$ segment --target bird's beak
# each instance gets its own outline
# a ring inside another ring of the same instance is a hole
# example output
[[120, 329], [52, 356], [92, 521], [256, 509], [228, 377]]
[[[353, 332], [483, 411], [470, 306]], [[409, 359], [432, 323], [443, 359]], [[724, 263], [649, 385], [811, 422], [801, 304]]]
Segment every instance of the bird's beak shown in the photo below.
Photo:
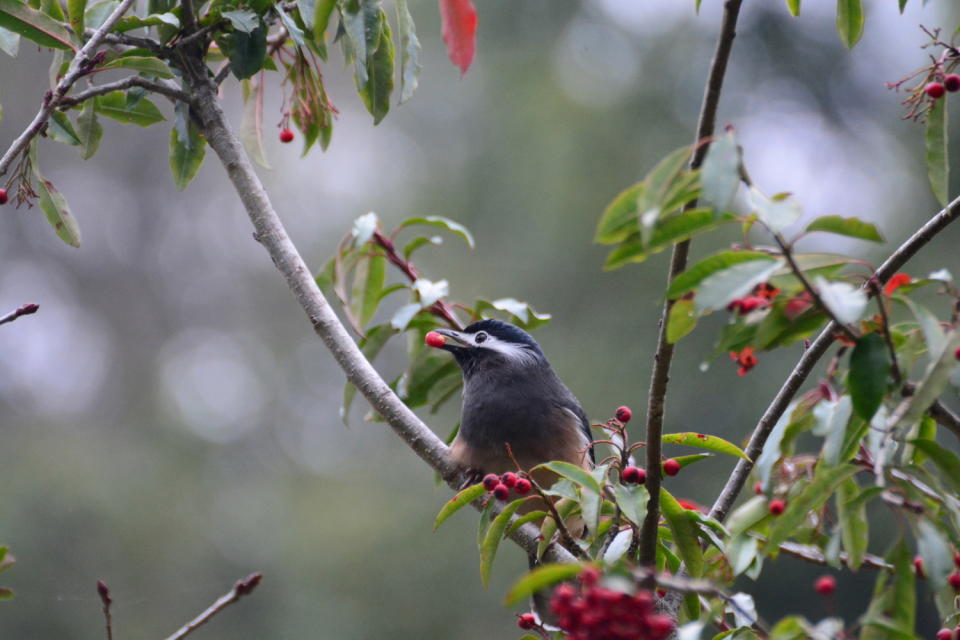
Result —
[[473, 348], [474, 346], [465, 336], [467, 335], [462, 332], [448, 329], [435, 329], [434, 331], [453, 341], [456, 345], [449, 342], [442, 347], [443, 349], [450, 350], [460, 348]]

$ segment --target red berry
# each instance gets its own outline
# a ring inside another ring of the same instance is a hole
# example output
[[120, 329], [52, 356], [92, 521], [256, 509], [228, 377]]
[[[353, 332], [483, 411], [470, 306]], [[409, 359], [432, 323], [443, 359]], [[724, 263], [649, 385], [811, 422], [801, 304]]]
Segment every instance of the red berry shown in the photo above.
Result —
[[294, 140], [294, 132], [289, 129], [284, 129], [280, 131], [279, 138], [282, 143], [288, 143]]
[[670, 476], [676, 476], [680, 472], [681, 466], [679, 462], [675, 459], [671, 458], [664, 461], [663, 465], [663, 469], [666, 474]]
[[621, 406], [616, 410], [615, 415], [616, 419], [623, 423], [627, 423], [631, 420], [632, 416], [632, 412], [630, 408], [626, 406]]
[[670, 634], [673, 630], [674, 626], [672, 619], [668, 616], [660, 614], [649, 615], [646, 620], [651, 638], [663, 638]]
[[830, 575], [824, 575], [817, 579], [814, 584], [814, 588], [817, 593], [824, 596], [830, 596], [836, 591], [836, 581], [834, 577]]
[[960, 568], [960, 552], [955, 552], [953, 558], [955, 565], [959, 570]]
[[916, 555], [913, 560], [914, 571], [917, 577], [922, 578], [926, 577], [924, 569], [924, 565], [922, 557], [918, 555]]
[[754, 485], [753, 489], [755, 494], [758, 495], [763, 495], [763, 488], [761, 483], [757, 481]]
[[534, 615], [530, 613], [525, 613], [518, 616], [517, 624], [521, 629], [528, 630], [533, 629], [536, 625], [536, 619]]
[[635, 482], [638, 484], [644, 484], [646, 479], [646, 473], [645, 469], [638, 468], [638, 474], [637, 478]]
[[511, 472], [506, 472], [500, 476], [500, 482], [510, 488], [514, 487], [516, 484], [518, 479], [517, 475]]
[[496, 485], [493, 490], [493, 494], [497, 500], [506, 500], [509, 496], [510, 491], [508, 487], [502, 483]]
[[953, 636], [953, 632], [949, 629], [943, 628], [936, 632], [936, 636], [937, 640], [952, 640]]
[[626, 483], [634, 484], [635, 483], [639, 484], [640, 469], [634, 466], [628, 466], [623, 469], [622, 474], [622, 480]]
[[5, 204], [8, 200], [8, 195], [6, 190], [4, 189], [0, 189], [0, 205], [1, 205]]
[[769, 511], [772, 515], [777, 516], [781, 515], [785, 511], [786, 505], [784, 501], [779, 499], [775, 499], [769, 502]]
[[960, 75], [956, 74], [948, 74], [944, 79], [944, 85], [947, 91], [954, 92], [960, 90]]
[[585, 586], [590, 587], [596, 585], [601, 576], [600, 570], [594, 567], [588, 567], [584, 568], [579, 575], [580, 582]]
[[492, 492], [499, 483], [499, 477], [495, 474], [488, 474], [483, 478], [482, 483], [484, 487], [488, 492]]
[[925, 86], [924, 90], [926, 94], [930, 97], [934, 99], [938, 99], [942, 97], [946, 90], [943, 84], [939, 82], [930, 82]]
[[[959, 346], [955, 352], [955, 358], [958, 360], [960, 360], [960, 348]], [[960, 566], [959, 564], [958, 566]]]
[[436, 332], [432, 331], [426, 334], [425, 339], [425, 344], [432, 347], [439, 348], [443, 346], [446, 341], [444, 336]]
[[528, 479], [524, 478], [518, 478], [514, 487], [514, 491], [519, 495], [525, 495], [530, 492], [532, 488], [532, 484]]
[[960, 592], [960, 572], [955, 571], [948, 576], [947, 580], [950, 586], [956, 591]]

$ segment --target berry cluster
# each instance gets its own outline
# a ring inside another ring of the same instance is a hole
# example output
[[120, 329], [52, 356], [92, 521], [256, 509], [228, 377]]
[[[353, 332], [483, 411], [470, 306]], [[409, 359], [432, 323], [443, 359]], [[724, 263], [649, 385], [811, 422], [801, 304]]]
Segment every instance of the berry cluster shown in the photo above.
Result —
[[648, 591], [642, 590], [633, 595], [599, 586], [600, 572], [594, 568], [587, 568], [580, 574], [580, 589], [568, 583], [560, 584], [554, 591], [551, 601], [551, 609], [557, 616], [559, 625], [568, 635], [569, 640], [662, 640], [674, 631], [674, 624], [670, 617], [655, 613], [653, 595]]
[[729, 355], [735, 362], [738, 366], [738, 376], [744, 376], [758, 363], [758, 359], [754, 354], [754, 347], [748, 346], [738, 352], [731, 351]]
[[924, 88], [926, 95], [935, 100], [944, 96], [947, 91], [954, 92], [960, 90], [960, 75], [956, 74], [949, 74], [942, 78], [942, 82], [937, 80], [927, 83]]
[[781, 290], [766, 282], [757, 285], [753, 290], [751, 294], [742, 298], [734, 300], [727, 306], [727, 310], [732, 312], [735, 311], [741, 315], [745, 315], [757, 309], [764, 309], [769, 307]]
[[532, 488], [532, 484], [530, 480], [511, 472], [507, 472], [501, 475], [488, 474], [483, 478], [482, 483], [484, 487], [488, 492], [493, 494], [496, 499], [501, 500], [505, 500], [509, 498], [511, 489], [518, 495], [523, 496], [530, 492]]

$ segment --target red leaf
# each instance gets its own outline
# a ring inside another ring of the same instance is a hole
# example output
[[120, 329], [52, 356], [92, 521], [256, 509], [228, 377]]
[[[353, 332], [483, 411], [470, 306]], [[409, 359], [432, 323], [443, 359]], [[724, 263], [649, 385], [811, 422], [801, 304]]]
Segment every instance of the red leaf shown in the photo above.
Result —
[[471, 0], [439, 0], [442, 25], [442, 38], [448, 49], [448, 55], [452, 63], [460, 69], [462, 75], [466, 73], [474, 58], [476, 46], [475, 36], [478, 22], [477, 12]]

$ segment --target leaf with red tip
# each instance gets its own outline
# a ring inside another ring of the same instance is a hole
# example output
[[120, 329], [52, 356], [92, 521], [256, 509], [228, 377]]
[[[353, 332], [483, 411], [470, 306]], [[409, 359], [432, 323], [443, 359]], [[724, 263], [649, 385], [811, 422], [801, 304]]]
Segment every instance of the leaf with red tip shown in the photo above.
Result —
[[742, 458], [748, 459], [744, 452], [737, 446], [723, 439], [718, 437], [696, 432], [684, 432], [682, 433], [664, 434], [661, 440], [665, 443], [676, 444], [701, 448]]
[[472, 62], [475, 54], [476, 40], [475, 36], [478, 22], [477, 12], [471, 0], [440, 0], [440, 10], [442, 25], [442, 38], [448, 49], [448, 55], [452, 63], [460, 69], [462, 75], [466, 73]]

